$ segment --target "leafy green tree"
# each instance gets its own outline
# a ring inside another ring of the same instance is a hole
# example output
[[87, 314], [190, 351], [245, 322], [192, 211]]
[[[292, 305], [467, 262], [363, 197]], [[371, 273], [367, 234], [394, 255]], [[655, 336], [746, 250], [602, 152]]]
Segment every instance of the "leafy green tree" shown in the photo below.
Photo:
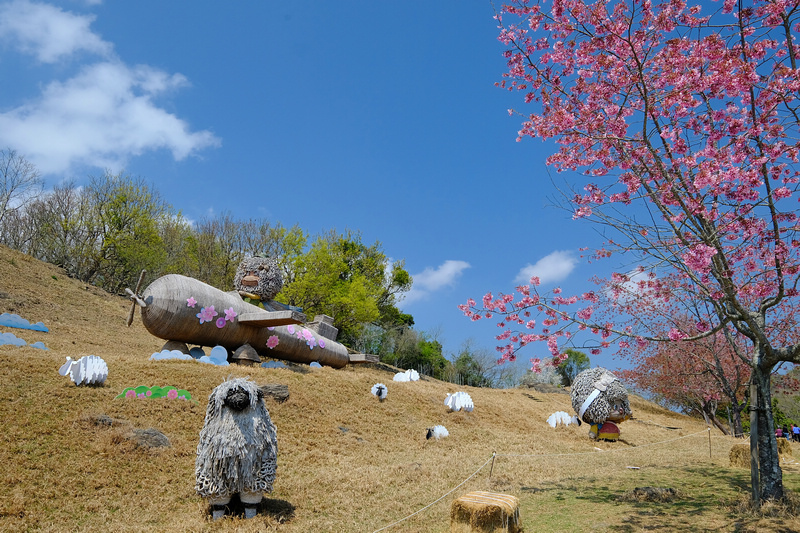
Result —
[[[388, 321], [413, 321], [410, 316], [401, 314], [394, 306], [396, 295], [410, 288], [410, 278], [404, 270], [400, 261], [391, 265], [390, 275], [386, 276], [387, 260], [378, 242], [369, 247], [362, 243], [360, 234], [349, 231], [343, 234], [332, 231], [317, 237], [306, 252], [295, 256], [282, 258], [289, 278], [284, 280], [284, 288], [275, 299], [290, 305], [302, 308], [307, 315], [325, 314], [333, 317], [335, 326], [339, 329], [340, 341], [350, 345], [356, 343], [362, 329], [368, 324], [380, 324], [382, 316]], [[287, 236], [291, 238], [288, 245], [299, 242], [297, 233], [288, 232]]]
[[97, 240], [85, 281], [92, 282], [112, 292], [119, 292], [123, 287], [135, 284], [141, 270], [158, 270], [165, 260], [166, 254], [155, 222], [171, 209], [160, 197], [157, 192], [140, 179], [134, 179], [127, 175], [106, 173], [101, 178], [92, 178], [84, 193], [89, 203], [90, 219], [86, 224], [94, 226], [98, 234]]
[[562, 386], [570, 386], [577, 375], [582, 371], [590, 368], [591, 365], [589, 357], [583, 352], [573, 349], [568, 349], [564, 351], [567, 355], [567, 359], [560, 364], [556, 369], [557, 374], [561, 377]]
[[442, 346], [440, 342], [429, 335], [410, 328], [399, 330], [388, 330], [382, 344], [381, 361], [400, 368], [417, 370], [421, 374], [428, 375], [438, 379], [444, 379], [446, 370], [449, 364], [442, 351]]

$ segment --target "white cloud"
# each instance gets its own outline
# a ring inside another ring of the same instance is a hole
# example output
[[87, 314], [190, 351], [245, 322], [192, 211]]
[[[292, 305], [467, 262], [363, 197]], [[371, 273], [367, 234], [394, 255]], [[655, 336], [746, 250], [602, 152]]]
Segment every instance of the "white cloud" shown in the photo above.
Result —
[[572, 251], [555, 251], [540, 259], [533, 265], [529, 264], [522, 268], [514, 279], [514, 283], [524, 284], [528, 284], [533, 276], [539, 277], [540, 283], [544, 285], [561, 281], [567, 277], [575, 267], [578, 261]]
[[430, 294], [448, 286], [452, 286], [461, 275], [464, 270], [470, 267], [468, 262], [457, 260], [447, 260], [435, 269], [430, 267], [426, 268], [423, 272], [416, 274], [412, 274], [413, 284], [411, 289], [402, 300], [402, 304], [407, 305], [415, 301], [427, 298]]
[[34, 55], [42, 62], [61, 61], [79, 51], [86, 51], [102, 56], [98, 62], [86, 64], [70, 79], [44, 82], [40, 95], [17, 107], [0, 114], [0, 146], [10, 146], [22, 153], [45, 174], [67, 173], [77, 166], [87, 166], [120, 171], [130, 157], [152, 150], [165, 149], [171, 151], [174, 158], [180, 160], [202, 149], [220, 145], [220, 140], [207, 130], [193, 132], [185, 121], [157, 105], [156, 98], [190, 84], [182, 74], [172, 74], [144, 65], [128, 66], [114, 56], [111, 44], [104, 41], [88, 28], [95, 17], [75, 15], [50, 5], [18, 0], [0, 6], [0, 39], [12, 43], [17, 50]]
[[0, 38], [22, 52], [33, 55], [42, 63], [53, 63], [82, 50], [103, 56], [107, 56], [112, 53], [112, 45], [104, 41], [89, 28], [95, 17], [91, 15], [79, 15], [64, 11], [54, 5], [30, 2], [26, 0], [17, 0], [0, 6]]

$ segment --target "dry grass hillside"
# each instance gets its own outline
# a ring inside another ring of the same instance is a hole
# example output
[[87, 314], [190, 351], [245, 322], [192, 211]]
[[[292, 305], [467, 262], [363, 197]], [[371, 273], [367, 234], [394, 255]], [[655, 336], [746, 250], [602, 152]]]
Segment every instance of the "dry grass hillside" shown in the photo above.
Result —
[[[0, 312], [15, 313], [32, 322], [44, 321], [49, 333], [0, 327], [30, 343], [44, 341], [46, 351], [27, 346], [0, 345], [0, 465], [0, 531], [121, 531], [438, 532], [449, 531], [449, 507], [456, 497], [473, 490], [486, 490], [519, 496], [524, 531], [762, 531], [799, 531], [800, 522], [775, 510], [776, 517], [753, 516], [738, 505], [746, 497], [749, 471], [728, 467], [728, 453], [733, 441], [713, 431], [710, 439], [703, 423], [633, 398], [634, 419], [622, 424], [622, 441], [597, 443], [587, 438], [585, 426], [551, 429], [544, 421], [555, 410], [571, 411], [568, 395], [527, 390], [496, 390], [462, 387], [432, 380], [395, 384], [389, 371], [364, 366], [296, 370], [213, 366], [191, 361], [149, 361], [164, 342], [148, 334], [137, 317], [131, 329], [125, 326], [129, 302], [66, 277], [61, 270], [0, 246]], [[269, 398], [266, 403], [278, 431], [279, 450], [277, 482], [252, 521], [237, 517], [211, 522], [206, 502], [194, 493], [194, 458], [208, 395], [215, 386], [229, 376], [249, 376], [258, 383], [288, 385], [289, 398], [281, 403]], [[109, 377], [102, 387], [78, 387], [57, 372], [67, 355], [75, 359], [85, 355], [100, 355], [109, 365]], [[199, 403], [164, 399], [114, 399], [127, 387], [141, 385], [186, 388]], [[674, 487], [679, 496], [671, 502], [641, 502], [626, 497], [635, 487]], [[128, 439], [135, 429], [156, 428], [170, 438], [170, 447], [145, 448]], [[443, 403], [446, 393], [467, 390], [477, 406], [472, 413], [448, 413]], [[789, 457], [784, 469], [786, 486], [795, 491], [800, 485], [797, 467]], [[426, 427], [444, 424], [451, 436], [438, 441], [425, 439]], [[381, 403], [368, 392], [376, 381], [388, 384], [388, 398]]]

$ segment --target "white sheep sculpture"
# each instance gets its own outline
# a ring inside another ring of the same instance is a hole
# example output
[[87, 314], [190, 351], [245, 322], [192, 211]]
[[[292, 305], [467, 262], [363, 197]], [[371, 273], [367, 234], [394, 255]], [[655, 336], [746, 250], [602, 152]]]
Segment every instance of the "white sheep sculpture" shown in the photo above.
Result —
[[556, 428], [558, 425], [562, 425], [567, 426], [571, 424], [581, 425], [580, 419], [576, 416], [570, 416], [567, 412], [561, 411], [557, 411], [552, 414], [548, 417], [546, 421], [552, 428]]
[[451, 394], [447, 394], [444, 404], [452, 411], [461, 411], [461, 410], [469, 412], [473, 411], [474, 407], [473, 401], [469, 394], [463, 391], [461, 391]]
[[69, 376], [72, 381], [77, 385], [91, 385], [95, 386], [103, 384], [107, 378], [108, 374], [108, 367], [105, 361], [98, 356], [92, 355], [82, 357], [74, 362], [68, 355], [65, 364], [60, 367], [59, 374], [63, 376]]

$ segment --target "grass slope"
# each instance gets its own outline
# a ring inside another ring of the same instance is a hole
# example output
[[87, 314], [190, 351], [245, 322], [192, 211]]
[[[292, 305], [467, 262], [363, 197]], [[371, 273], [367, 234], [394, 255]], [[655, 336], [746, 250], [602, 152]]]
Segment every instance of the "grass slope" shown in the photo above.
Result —
[[[586, 436], [586, 427], [551, 429], [544, 421], [555, 410], [571, 411], [568, 395], [521, 390], [497, 390], [461, 387], [433, 380], [410, 383], [392, 383], [392, 373], [369, 367], [323, 368], [301, 373], [286, 369], [218, 367], [195, 362], [153, 362], [147, 358], [164, 343], [145, 331], [138, 318], [130, 329], [125, 326], [129, 302], [68, 278], [59, 269], [0, 246], [0, 312], [13, 312], [32, 322], [44, 321], [49, 333], [0, 327], [29, 342], [43, 341], [49, 350], [0, 345], [0, 484], [0, 531], [221, 531], [337, 532], [341, 531], [448, 532], [451, 501], [472, 489], [502, 492], [519, 496], [525, 531], [638, 531], [648, 529], [671, 531], [799, 531], [800, 521], [784, 517], [759, 517], [737, 510], [737, 502], [746, 497], [749, 471], [728, 467], [728, 452], [733, 441], [714, 432], [710, 440], [703, 423], [632, 397], [635, 419], [621, 425], [623, 442], [595, 443]], [[228, 518], [214, 523], [207, 518], [207, 503], [194, 493], [194, 457], [209, 392], [227, 376], [249, 376], [257, 382], [288, 385], [290, 396], [284, 403], [266, 400], [279, 437], [278, 473], [273, 494], [268, 494], [255, 519]], [[108, 362], [109, 376], [103, 387], [78, 387], [56, 372], [67, 356], [75, 358], [96, 354]], [[124, 388], [141, 385], [186, 388], [199, 401], [114, 399]], [[628, 490], [643, 486], [673, 487], [681, 494], [673, 503], [628, 502], [620, 499]], [[126, 439], [132, 428], [164, 431], [172, 443], [170, 448], [143, 450]], [[477, 406], [473, 413], [448, 413], [443, 403], [447, 392], [467, 390]], [[425, 429], [436, 424], [446, 425], [451, 437], [426, 442]], [[786, 487], [796, 490], [800, 483], [797, 466], [784, 465]], [[368, 391], [376, 381], [388, 384], [388, 399], [380, 403]], [[101, 413], [114, 421], [111, 425], [95, 423]], [[410, 518], [394, 523], [428, 506]]]

